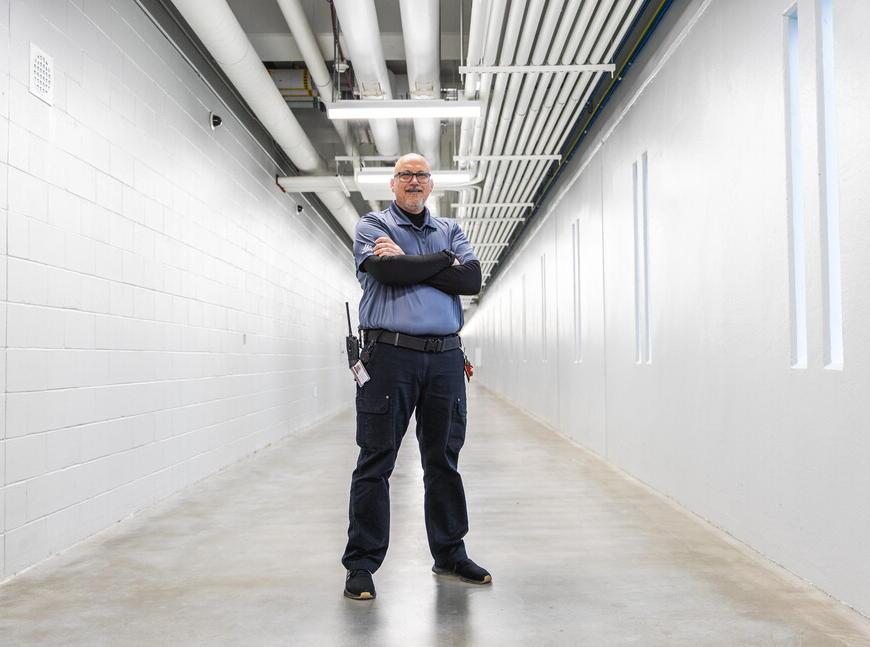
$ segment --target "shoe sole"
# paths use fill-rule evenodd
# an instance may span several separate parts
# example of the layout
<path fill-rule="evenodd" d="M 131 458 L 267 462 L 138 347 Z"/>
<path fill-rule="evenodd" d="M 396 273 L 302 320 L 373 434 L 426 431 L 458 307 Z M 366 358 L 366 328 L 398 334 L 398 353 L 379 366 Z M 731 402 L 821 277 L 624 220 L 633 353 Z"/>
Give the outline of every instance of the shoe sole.
<path fill-rule="evenodd" d="M 344 597 L 355 600 L 371 600 L 375 599 L 376 595 L 369 592 L 363 592 L 358 595 L 353 594 L 346 590 L 344 592 Z"/>
<path fill-rule="evenodd" d="M 475 580 L 467 578 L 448 570 L 433 567 L 432 572 L 439 576 L 462 581 L 470 584 L 483 585 L 492 583 L 492 579 L 491 575 L 486 575 L 483 580 Z"/>

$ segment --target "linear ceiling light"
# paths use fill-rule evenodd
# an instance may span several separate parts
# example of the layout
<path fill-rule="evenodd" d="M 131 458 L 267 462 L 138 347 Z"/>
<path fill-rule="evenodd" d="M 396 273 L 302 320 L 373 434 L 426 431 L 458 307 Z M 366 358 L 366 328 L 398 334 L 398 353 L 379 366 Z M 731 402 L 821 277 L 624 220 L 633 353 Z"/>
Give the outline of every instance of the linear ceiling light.
<path fill-rule="evenodd" d="M 458 70 L 461 75 L 472 73 L 497 73 L 514 74 L 537 73 L 582 72 L 593 72 L 597 71 L 615 73 L 615 64 L 568 64 L 566 65 L 500 65 L 478 66 L 459 66 Z"/>
<path fill-rule="evenodd" d="M 348 100 L 332 103 L 325 103 L 328 118 L 333 120 L 370 119 L 410 119 L 423 118 L 456 119 L 481 116 L 481 105 L 479 101 L 406 100 Z"/>
<path fill-rule="evenodd" d="M 488 223 L 502 223 L 525 222 L 526 218 L 521 217 L 509 218 L 496 218 L 479 217 L 475 218 L 457 218 L 456 221 L 463 223 L 479 222 Z"/>
<path fill-rule="evenodd" d="M 453 186 L 468 185 L 473 179 L 472 173 L 465 171 L 434 171 L 432 174 L 432 180 L 436 189 L 444 189 Z M 356 181 L 358 185 L 380 185 L 384 186 L 388 185 L 390 180 L 393 176 L 393 172 L 392 168 L 385 168 L 374 170 L 365 169 L 360 171 L 356 176 Z"/>
<path fill-rule="evenodd" d="M 561 160 L 562 155 L 556 154 L 554 155 L 454 155 L 452 160 L 457 161 L 552 161 Z"/>
<path fill-rule="evenodd" d="M 486 203 L 451 203 L 451 208 L 455 209 L 478 208 L 482 207 L 491 208 L 530 208 L 534 207 L 535 203 L 531 202 L 498 203 L 494 202 Z"/>
<path fill-rule="evenodd" d="M 337 190 L 346 190 L 342 179 L 337 176 L 306 176 L 301 176 L 276 177 L 276 183 L 286 192 L 297 193 Z"/>

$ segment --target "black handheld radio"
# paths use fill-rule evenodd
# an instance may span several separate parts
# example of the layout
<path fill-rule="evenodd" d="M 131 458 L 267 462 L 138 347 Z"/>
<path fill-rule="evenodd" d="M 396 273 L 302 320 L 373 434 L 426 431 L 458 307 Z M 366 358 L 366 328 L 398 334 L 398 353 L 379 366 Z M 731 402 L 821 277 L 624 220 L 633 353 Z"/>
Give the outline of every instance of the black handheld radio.
<path fill-rule="evenodd" d="M 354 336 L 352 328 L 348 302 L 346 302 L 346 310 L 349 334 L 346 338 L 346 348 L 348 359 L 349 367 L 353 367 L 359 360 L 360 347 L 358 338 Z"/>

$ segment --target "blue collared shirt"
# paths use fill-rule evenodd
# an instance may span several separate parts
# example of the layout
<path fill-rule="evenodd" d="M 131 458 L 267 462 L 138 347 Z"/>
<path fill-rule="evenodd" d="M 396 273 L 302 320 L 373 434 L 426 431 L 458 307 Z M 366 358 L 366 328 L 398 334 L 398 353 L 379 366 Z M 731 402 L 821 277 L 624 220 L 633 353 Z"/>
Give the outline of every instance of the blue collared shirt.
<path fill-rule="evenodd" d="M 381 236 L 389 236 L 408 256 L 435 253 L 447 249 L 452 250 L 462 264 L 477 259 L 471 245 L 456 221 L 433 217 L 426 208 L 423 226 L 416 228 L 394 203 L 381 212 L 369 212 L 357 223 L 354 250 L 358 279 L 363 289 L 359 310 L 360 327 L 364 329 L 382 329 L 413 335 L 434 335 L 441 336 L 459 332 L 464 322 L 460 299 L 455 295 L 449 295 L 433 287 L 421 284 L 393 287 L 382 284 L 360 269 L 363 262 L 373 254 L 374 241 Z"/>

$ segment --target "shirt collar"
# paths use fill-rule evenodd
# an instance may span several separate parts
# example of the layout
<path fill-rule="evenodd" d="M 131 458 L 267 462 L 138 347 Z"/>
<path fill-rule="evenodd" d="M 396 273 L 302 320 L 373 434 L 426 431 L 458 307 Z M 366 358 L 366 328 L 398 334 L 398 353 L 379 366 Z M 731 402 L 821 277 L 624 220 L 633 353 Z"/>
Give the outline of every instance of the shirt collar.
<path fill-rule="evenodd" d="M 390 206 L 390 210 L 393 215 L 397 225 L 411 227 L 413 227 L 413 223 L 406 217 L 396 203 L 393 201 Z M 431 214 L 427 207 L 424 206 L 423 212 L 425 215 L 422 228 L 438 229 L 431 221 Z"/>

